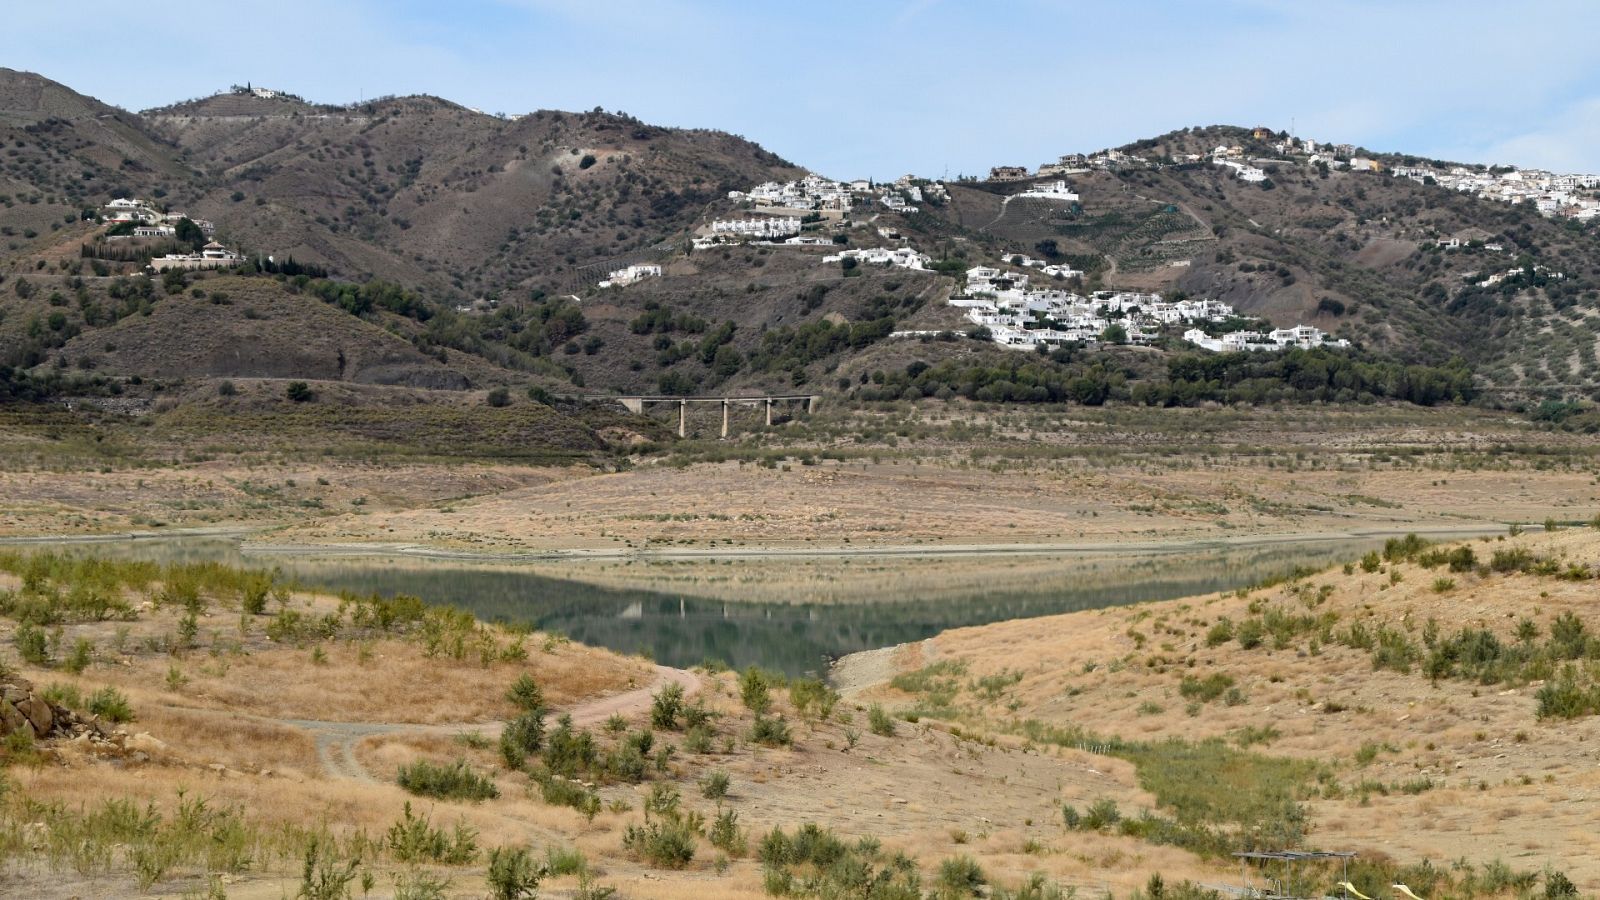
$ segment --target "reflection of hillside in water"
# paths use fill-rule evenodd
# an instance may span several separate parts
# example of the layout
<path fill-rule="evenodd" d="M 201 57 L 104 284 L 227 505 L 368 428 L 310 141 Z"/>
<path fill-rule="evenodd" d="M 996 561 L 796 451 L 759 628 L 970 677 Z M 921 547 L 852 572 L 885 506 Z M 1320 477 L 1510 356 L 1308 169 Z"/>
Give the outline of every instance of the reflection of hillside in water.
<path fill-rule="evenodd" d="M 1297 566 L 1319 566 L 1355 557 L 1381 541 L 1338 541 L 1223 548 L 1205 552 L 1143 553 L 1137 558 L 1064 556 L 1020 567 L 1005 558 L 965 560 L 960 586 L 940 592 L 922 585 L 897 598 L 850 602 L 795 602 L 787 592 L 771 593 L 754 584 L 747 600 L 714 599 L 675 591 L 598 584 L 541 574 L 513 566 L 489 567 L 411 559 L 268 557 L 245 556 L 225 541 L 172 541 L 105 545 L 94 549 L 125 556 L 184 561 L 216 560 L 244 565 L 275 566 L 309 586 L 360 593 L 413 594 L 431 602 L 453 604 L 488 620 L 527 623 L 622 652 L 643 652 L 659 662 L 683 666 L 714 658 L 737 666 L 757 664 L 794 673 L 820 670 L 832 656 L 922 639 L 950 628 L 1228 590 L 1286 572 Z M 818 570 L 819 577 L 844 576 L 825 593 L 843 599 L 849 596 L 848 571 Z M 975 589 L 984 571 L 993 571 L 993 584 Z M 908 558 L 899 562 L 913 570 L 920 561 Z M 708 561 L 694 564 L 712 568 L 720 564 Z"/>

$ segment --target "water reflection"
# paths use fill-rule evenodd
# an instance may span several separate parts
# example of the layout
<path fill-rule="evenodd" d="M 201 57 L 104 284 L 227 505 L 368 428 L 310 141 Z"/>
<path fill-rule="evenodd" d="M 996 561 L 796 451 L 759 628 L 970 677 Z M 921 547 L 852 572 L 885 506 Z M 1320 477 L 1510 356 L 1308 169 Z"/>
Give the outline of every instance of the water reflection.
<path fill-rule="evenodd" d="M 647 586 L 600 585 L 583 580 L 584 564 L 572 564 L 572 577 L 555 577 L 512 565 L 489 566 L 408 558 L 246 555 L 231 540 L 176 539 L 91 545 L 85 551 L 164 561 L 219 561 L 255 567 L 275 567 L 304 584 L 333 590 L 389 595 L 405 593 L 468 610 L 487 620 L 528 624 L 622 652 L 641 652 L 670 665 L 690 665 L 710 659 L 738 666 L 757 664 L 795 674 L 823 670 L 828 659 L 852 652 L 922 639 L 949 628 L 1227 590 L 1281 574 L 1297 566 L 1318 567 L 1352 558 L 1380 544 L 1381 540 L 1344 540 L 1218 548 L 1213 550 L 1115 555 L 1065 555 L 1019 569 L 1004 558 L 972 562 L 984 573 L 992 566 L 993 580 L 967 578 L 948 592 L 918 587 L 912 596 L 876 596 L 864 602 L 792 602 L 793 592 L 754 583 L 747 596 L 733 601 Z M 828 596 L 848 597 L 849 583 L 824 584 Z M 829 579 L 849 572 L 819 572 L 818 578 Z"/>

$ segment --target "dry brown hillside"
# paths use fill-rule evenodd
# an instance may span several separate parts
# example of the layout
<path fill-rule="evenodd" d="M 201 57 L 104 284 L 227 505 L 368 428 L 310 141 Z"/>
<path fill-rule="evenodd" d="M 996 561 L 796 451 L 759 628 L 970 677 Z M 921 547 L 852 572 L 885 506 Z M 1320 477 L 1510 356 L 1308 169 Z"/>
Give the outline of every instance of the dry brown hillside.
<path fill-rule="evenodd" d="M 1478 867 L 1499 860 L 1519 871 L 1566 871 L 1586 894 L 1600 888 L 1591 798 L 1600 787 L 1595 765 L 1600 693 L 1594 660 L 1600 657 L 1599 531 L 1584 529 L 1425 548 L 1395 542 L 1391 552 L 1253 590 L 955 630 L 911 647 L 847 660 L 840 676 L 908 715 L 1027 739 L 1048 753 L 1055 747 L 1085 749 L 1136 763 L 1139 784 L 1158 797 L 1148 814 L 1187 827 L 1202 823 L 1212 836 L 1163 837 L 1161 828 L 1130 829 L 1135 838 L 1234 848 L 1251 843 L 1357 850 L 1363 858 L 1444 867 L 1459 859 Z"/>

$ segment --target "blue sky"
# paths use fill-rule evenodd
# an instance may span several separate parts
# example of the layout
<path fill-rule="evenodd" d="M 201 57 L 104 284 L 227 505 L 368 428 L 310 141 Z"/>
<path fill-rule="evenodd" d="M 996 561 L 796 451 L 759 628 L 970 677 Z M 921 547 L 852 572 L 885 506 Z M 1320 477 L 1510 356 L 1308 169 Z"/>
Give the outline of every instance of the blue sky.
<path fill-rule="evenodd" d="M 1463 160 L 1600 172 L 1600 4 L 1592 0 L 1529 0 L 1514 4 L 1473 0 L 1208 0 L 987 0 L 457 0 L 276 0 L 269 4 L 6 1 L 7 66 L 35 71 L 111 103 L 136 110 L 205 94 L 245 80 L 333 103 L 384 94 L 430 93 L 493 112 L 519 113 L 541 108 L 622 110 L 656 124 L 718 128 L 744 135 L 798 163 L 835 177 L 970 174 L 997 164 L 1030 164 L 1199 124 L 1269 125 L 1319 139 Z"/>

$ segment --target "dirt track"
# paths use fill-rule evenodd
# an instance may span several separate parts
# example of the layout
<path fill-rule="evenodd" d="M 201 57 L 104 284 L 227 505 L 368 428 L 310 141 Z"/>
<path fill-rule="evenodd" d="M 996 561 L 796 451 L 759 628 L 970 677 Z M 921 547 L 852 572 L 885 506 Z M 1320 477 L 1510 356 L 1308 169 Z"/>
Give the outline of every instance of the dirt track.
<path fill-rule="evenodd" d="M 369 738 L 402 734 L 454 734 L 471 732 L 497 738 L 504 722 L 494 722 L 433 725 L 393 722 L 349 722 L 245 716 L 256 721 L 287 726 L 309 732 L 314 738 L 318 759 L 326 776 L 372 783 L 380 782 L 360 762 L 355 751 L 358 744 Z M 689 697 L 701 690 L 700 678 L 689 671 L 656 665 L 656 680 L 647 686 L 585 702 L 548 716 L 570 715 L 575 726 L 594 726 L 615 715 L 629 716 L 649 710 L 654 694 L 669 683 L 679 683 Z"/>

